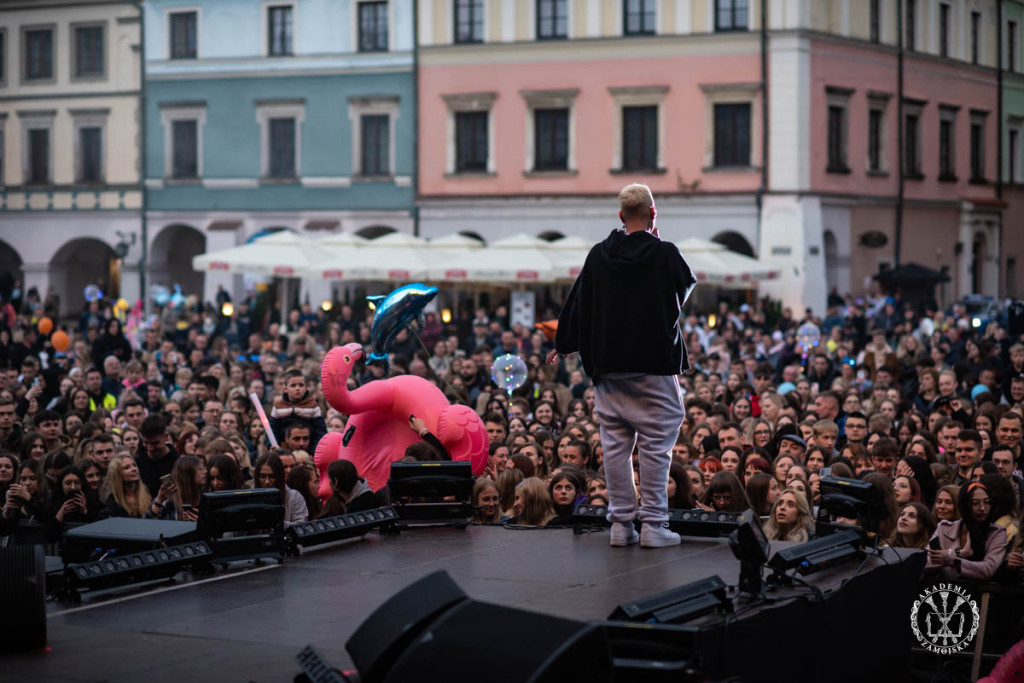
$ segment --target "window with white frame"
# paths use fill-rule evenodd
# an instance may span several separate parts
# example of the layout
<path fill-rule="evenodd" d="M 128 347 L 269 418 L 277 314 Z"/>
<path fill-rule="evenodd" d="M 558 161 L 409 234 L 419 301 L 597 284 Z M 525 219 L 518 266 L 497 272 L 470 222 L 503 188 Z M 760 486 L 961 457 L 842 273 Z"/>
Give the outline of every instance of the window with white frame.
<path fill-rule="evenodd" d="M 81 185 L 92 185 L 103 184 L 105 177 L 105 156 L 104 152 L 106 124 L 110 109 L 96 109 L 94 110 L 70 110 L 73 119 L 74 139 L 75 183 Z"/>
<path fill-rule="evenodd" d="M 568 9 L 569 0 L 536 0 L 536 34 L 538 40 L 565 39 L 568 35 Z"/>
<path fill-rule="evenodd" d="M 293 54 L 293 19 L 294 7 L 288 3 L 287 5 L 270 5 L 266 7 L 267 15 L 266 21 L 267 29 L 267 56 L 288 56 Z"/>
<path fill-rule="evenodd" d="M 22 67 L 23 80 L 27 82 L 52 82 L 54 78 L 54 39 L 55 27 L 27 27 L 23 29 L 22 36 L 23 43 L 22 58 L 23 69 Z"/>
<path fill-rule="evenodd" d="M 887 138 L 886 113 L 890 95 L 886 93 L 874 92 L 868 92 L 868 126 L 867 171 L 869 175 L 883 175 L 888 173 L 887 156 Z"/>
<path fill-rule="evenodd" d="M 826 171 L 830 173 L 849 173 L 848 154 L 849 103 L 853 90 L 846 88 L 826 86 L 827 108 L 827 124 L 826 128 L 827 142 L 827 164 Z"/>
<path fill-rule="evenodd" d="M 904 99 L 904 147 L 902 151 L 904 164 L 904 178 L 917 180 L 925 178 L 922 171 L 922 119 L 924 102 L 915 100 Z"/>
<path fill-rule="evenodd" d="M 980 110 L 971 110 L 970 115 L 970 183 L 986 183 L 985 129 L 988 112 Z"/>
<path fill-rule="evenodd" d="M 1008 118 L 1007 133 L 1007 181 L 1011 183 L 1017 183 L 1021 182 L 1021 129 L 1024 124 L 1024 118 L 1014 116 Z"/>
<path fill-rule="evenodd" d="M 576 172 L 575 150 L 574 108 L 579 89 L 520 91 L 527 105 L 526 132 L 526 151 L 524 173 Z"/>
<path fill-rule="evenodd" d="M 365 178 L 382 178 L 395 176 L 395 134 L 400 100 L 396 95 L 382 97 L 353 97 L 349 99 L 349 117 L 352 128 L 352 166 L 354 175 Z"/>
<path fill-rule="evenodd" d="M 748 29 L 749 15 L 748 0 L 715 0 L 715 30 L 719 32 L 728 31 L 744 31 Z"/>
<path fill-rule="evenodd" d="M 448 174 L 494 173 L 496 167 L 494 153 L 494 127 L 492 119 L 493 104 L 497 96 L 497 92 L 481 92 L 442 96 L 448 108 L 448 125 L 446 170 Z"/>
<path fill-rule="evenodd" d="M 870 0 L 869 7 L 869 38 L 872 43 L 879 43 L 881 40 L 881 9 L 880 4 L 881 0 Z"/>
<path fill-rule="evenodd" d="M 951 5 L 942 2 L 939 6 L 939 24 L 938 28 L 939 36 L 939 55 L 942 57 L 950 57 L 951 19 Z"/>
<path fill-rule="evenodd" d="M 759 83 L 736 83 L 732 84 L 700 84 L 705 96 L 705 142 L 705 169 L 748 170 L 755 166 L 755 160 L 760 158 L 761 152 L 758 138 L 753 133 L 758 124 L 759 109 L 756 104 L 760 88 Z"/>
<path fill-rule="evenodd" d="M 196 59 L 198 55 L 198 11 L 177 11 L 168 14 L 169 46 L 169 58 L 173 60 L 182 59 Z"/>
<path fill-rule="evenodd" d="M 904 0 L 904 48 L 909 51 L 916 51 L 916 42 L 917 4 L 916 0 Z"/>
<path fill-rule="evenodd" d="M 23 151 L 22 156 L 23 184 L 34 186 L 50 185 L 53 181 L 52 174 L 53 159 L 52 148 L 52 136 L 55 111 L 33 111 L 31 112 L 19 112 L 23 132 L 22 145 Z"/>
<path fill-rule="evenodd" d="M 7 77 L 7 32 L 6 28 L 0 27 L 0 86 L 6 85 Z"/>
<path fill-rule="evenodd" d="M 359 2 L 357 7 L 358 37 L 358 48 L 360 52 L 380 52 L 389 50 L 389 8 L 387 0 L 376 0 L 372 1 Z"/>
<path fill-rule="evenodd" d="M 632 171 L 663 172 L 665 168 L 664 148 L 665 132 L 665 99 L 669 86 L 642 86 L 638 87 L 612 87 L 608 89 L 613 99 L 615 120 L 613 126 L 614 134 L 612 172 Z"/>
<path fill-rule="evenodd" d="M 170 103 L 161 105 L 161 118 L 164 131 L 164 177 L 170 180 L 183 181 L 195 181 L 203 177 L 203 130 L 206 120 L 206 108 L 203 102 L 186 102 L 184 103 Z"/>
<path fill-rule="evenodd" d="M 304 120 L 305 100 L 270 100 L 257 102 L 257 119 L 261 132 L 261 179 L 275 181 L 295 181 L 301 176 L 301 128 Z"/>
<path fill-rule="evenodd" d="M 623 0 L 623 35 L 651 35 L 656 33 L 657 27 L 657 15 L 656 0 Z"/>
<path fill-rule="evenodd" d="M 96 25 L 73 26 L 73 44 L 72 48 L 73 60 L 72 72 L 75 79 L 96 79 L 103 78 L 106 72 L 105 51 L 105 25 L 100 24 Z"/>
<path fill-rule="evenodd" d="M 976 11 L 972 11 L 970 17 L 970 60 L 972 64 L 979 64 L 980 54 L 981 28 L 981 20 L 982 16 L 980 12 Z"/>
<path fill-rule="evenodd" d="M 939 160 L 939 180 L 952 182 L 957 180 L 955 144 L 956 138 L 956 119 L 959 107 L 947 105 L 939 105 L 939 138 L 938 142 Z"/>
<path fill-rule="evenodd" d="M 452 0 L 454 13 L 453 19 L 454 27 L 454 43 L 479 43 L 484 41 L 484 0 Z"/>

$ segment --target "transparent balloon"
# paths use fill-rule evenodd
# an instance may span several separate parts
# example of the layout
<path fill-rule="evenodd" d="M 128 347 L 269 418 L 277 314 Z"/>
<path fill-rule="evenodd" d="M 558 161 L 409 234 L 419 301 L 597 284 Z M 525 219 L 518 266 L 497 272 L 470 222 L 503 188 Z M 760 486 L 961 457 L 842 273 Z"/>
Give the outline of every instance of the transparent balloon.
<path fill-rule="evenodd" d="M 797 330 L 797 341 L 805 353 L 816 347 L 820 344 L 822 336 L 820 328 L 815 324 L 808 322 L 800 326 Z"/>
<path fill-rule="evenodd" d="M 491 366 L 491 379 L 501 389 L 510 394 L 525 383 L 528 370 L 526 364 L 521 357 L 511 354 L 505 354 L 495 359 Z"/>
<path fill-rule="evenodd" d="M 84 288 L 84 298 L 89 302 L 102 300 L 104 295 L 100 288 L 96 285 L 89 285 Z"/>

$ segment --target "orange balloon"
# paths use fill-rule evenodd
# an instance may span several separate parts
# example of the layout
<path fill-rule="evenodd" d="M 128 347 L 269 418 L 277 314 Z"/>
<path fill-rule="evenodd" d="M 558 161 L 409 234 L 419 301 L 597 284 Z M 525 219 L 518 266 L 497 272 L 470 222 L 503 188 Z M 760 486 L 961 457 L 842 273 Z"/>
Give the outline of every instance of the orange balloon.
<path fill-rule="evenodd" d="M 70 340 L 67 334 L 63 330 L 59 330 L 53 334 L 51 338 L 51 343 L 55 350 L 59 352 L 64 352 L 70 347 Z"/>
<path fill-rule="evenodd" d="M 47 317 L 43 317 L 45 318 L 40 319 L 37 326 L 38 330 L 41 334 L 46 335 L 52 331 L 53 327 L 53 323 L 51 319 Z"/>
<path fill-rule="evenodd" d="M 544 321 L 535 324 L 535 328 L 541 331 L 549 341 L 553 341 L 556 335 L 558 324 L 557 319 Z"/>

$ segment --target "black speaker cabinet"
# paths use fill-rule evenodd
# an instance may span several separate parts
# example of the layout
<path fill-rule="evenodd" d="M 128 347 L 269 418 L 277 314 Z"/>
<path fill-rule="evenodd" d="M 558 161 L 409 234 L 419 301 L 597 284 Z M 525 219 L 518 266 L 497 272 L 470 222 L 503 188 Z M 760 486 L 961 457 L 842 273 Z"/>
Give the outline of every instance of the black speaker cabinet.
<path fill-rule="evenodd" d="M 442 612 L 469 598 L 445 571 L 437 571 L 423 578 L 400 591 L 370 615 L 349 639 L 345 645 L 364 683 L 377 683 L 383 680 L 390 667 L 415 638 L 419 636 Z"/>
<path fill-rule="evenodd" d="M 414 640 L 390 670 L 384 681 L 388 683 L 417 680 L 442 680 L 448 683 L 479 683 L 482 679 L 492 683 L 563 683 L 567 681 L 612 682 L 614 673 L 606 634 L 600 626 L 467 599 L 448 610 Z"/>
<path fill-rule="evenodd" d="M 3 616 L 0 620 L 0 651 L 21 651 L 43 648 L 46 643 L 45 578 L 45 565 L 43 547 L 39 545 L 25 545 L 0 548 L 0 600 Z"/>

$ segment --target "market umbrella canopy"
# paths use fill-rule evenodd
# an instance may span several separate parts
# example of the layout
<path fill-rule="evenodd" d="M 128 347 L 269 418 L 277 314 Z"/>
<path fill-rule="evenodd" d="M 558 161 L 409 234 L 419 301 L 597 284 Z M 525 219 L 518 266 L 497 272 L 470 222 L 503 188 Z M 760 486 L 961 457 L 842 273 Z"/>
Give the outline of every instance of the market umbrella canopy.
<path fill-rule="evenodd" d="M 232 273 L 256 274 L 289 277 L 295 276 L 321 258 L 319 249 L 314 242 L 299 234 L 288 230 L 283 230 L 259 238 L 249 243 L 210 253 L 198 255 L 192 261 L 193 269 L 197 271 L 218 271 Z"/>
<path fill-rule="evenodd" d="M 346 245 L 344 239 L 333 241 L 329 237 L 320 242 L 324 246 L 322 256 L 310 267 L 303 269 L 302 273 L 305 277 L 326 280 L 403 281 L 423 279 L 426 275 L 426 260 L 423 254 L 427 245 L 426 240 L 403 233 L 394 232 L 371 240 L 359 238 L 351 245 Z"/>
<path fill-rule="evenodd" d="M 771 280 L 780 276 L 780 269 L 733 251 L 716 242 L 695 238 L 686 238 L 675 243 L 700 283 L 718 285 L 728 287 L 745 287 L 762 280 Z"/>
<path fill-rule="evenodd" d="M 593 247 L 593 243 L 577 235 L 570 235 L 550 241 L 547 247 L 548 251 L 546 255 L 552 262 L 556 269 L 558 279 L 575 279 L 580 273 L 591 248 Z"/>
<path fill-rule="evenodd" d="M 551 282 L 555 279 L 556 269 L 548 255 L 548 242 L 522 233 L 518 233 L 494 242 L 482 249 L 478 249 L 443 262 L 432 263 L 428 269 L 428 279 L 434 281 L 456 282 L 529 283 Z"/>

